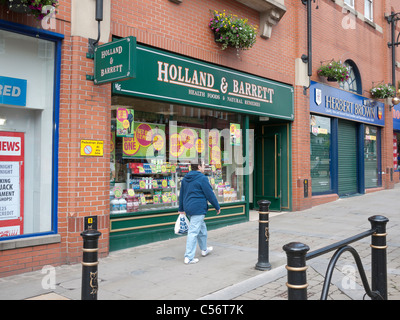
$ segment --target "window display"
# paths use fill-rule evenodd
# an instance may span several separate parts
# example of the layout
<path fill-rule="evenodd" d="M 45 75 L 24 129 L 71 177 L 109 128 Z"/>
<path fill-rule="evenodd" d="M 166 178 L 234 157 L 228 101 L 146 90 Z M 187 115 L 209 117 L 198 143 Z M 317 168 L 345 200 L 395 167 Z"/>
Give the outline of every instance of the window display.
<path fill-rule="evenodd" d="M 241 160 L 243 151 L 241 140 L 241 116 L 237 114 L 217 111 L 114 96 L 113 101 L 111 121 L 111 163 L 110 186 L 110 214 L 133 214 L 137 212 L 157 211 L 172 208 L 177 209 L 181 182 L 183 178 L 191 169 L 191 163 L 200 159 L 206 163 L 206 174 L 220 203 L 242 201 L 244 197 L 242 169 Z"/>
<path fill-rule="evenodd" d="M 23 235 L 47 232 L 54 232 L 53 218 L 56 214 L 53 207 L 53 176 L 57 177 L 53 163 L 57 146 L 54 136 L 56 125 L 54 97 L 56 53 L 56 43 L 40 38 L 36 32 L 31 36 L 0 30 L 0 119 L 0 182 L 0 238 L 7 237 L 18 237 Z"/>

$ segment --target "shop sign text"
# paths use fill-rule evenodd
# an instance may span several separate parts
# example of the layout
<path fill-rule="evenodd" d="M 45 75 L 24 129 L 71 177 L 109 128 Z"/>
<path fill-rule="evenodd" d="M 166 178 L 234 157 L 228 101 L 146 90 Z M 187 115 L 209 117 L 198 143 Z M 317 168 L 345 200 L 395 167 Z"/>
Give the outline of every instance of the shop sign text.
<path fill-rule="evenodd" d="M 384 104 L 380 102 L 368 99 L 361 96 L 316 82 L 312 82 L 310 89 L 310 112 L 313 112 L 335 117 L 342 118 L 354 121 L 383 126 L 384 124 Z"/>
<path fill-rule="evenodd" d="M 290 120 L 294 120 L 293 103 L 293 90 L 292 86 L 242 72 L 210 64 L 163 51 L 138 45 L 137 52 L 138 65 L 136 78 L 113 84 L 113 92 L 119 94 L 171 102 L 196 106 L 263 116 L 270 116 Z"/>
<path fill-rule="evenodd" d="M 124 80 L 135 77 L 135 59 L 136 55 L 135 51 L 136 47 L 136 38 L 131 36 L 101 45 L 95 48 L 94 61 L 94 84 L 101 84 Z"/>
<path fill-rule="evenodd" d="M 0 76 L 0 104 L 14 105 L 19 106 L 26 106 L 27 80 L 7 77 Z"/>

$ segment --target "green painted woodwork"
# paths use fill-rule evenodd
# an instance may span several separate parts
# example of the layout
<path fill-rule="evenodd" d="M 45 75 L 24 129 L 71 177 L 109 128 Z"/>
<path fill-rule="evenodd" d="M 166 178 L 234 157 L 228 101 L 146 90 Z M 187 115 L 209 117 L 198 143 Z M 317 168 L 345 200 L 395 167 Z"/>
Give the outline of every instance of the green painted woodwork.
<path fill-rule="evenodd" d="M 290 120 L 294 120 L 293 101 L 294 94 L 292 86 L 238 71 L 200 61 L 168 52 L 137 44 L 137 59 L 136 78 L 114 83 L 112 87 L 114 94 L 131 96 L 174 103 L 234 112 L 263 116 L 271 116 L 275 118 Z"/>
<path fill-rule="evenodd" d="M 174 225 L 178 215 L 177 209 L 171 209 L 169 210 L 155 211 L 147 213 L 139 213 L 119 215 L 115 215 L 111 216 L 110 224 L 110 251 L 113 251 L 135 246 L 142 245 L 151 242 L 180 237 L 174 234 Z M 239 203 L 221 204 L 221 211 L 220 215 L 216 215 L 215 209 L 210 207 L 205 219 L 209 230 L 223 226 L 248 221 L 248 212 L 246 213 L 246 206 L 244 202 L 237 202 Z"/>
<path fill-rule="evenodd" d="M 291 154 L 290 131 L 290 124 L 281 124 L 263 125 L 261 130 L 256 133 L 255 146 L 255 172 L 258 172 L 254 176 L 254 195 L 253 204 L 254 208 L 258 208 L 257 201 L 262 200 L 267 200 L 271 201 L 270 210 L 278 211 L 291 209 Z"/>

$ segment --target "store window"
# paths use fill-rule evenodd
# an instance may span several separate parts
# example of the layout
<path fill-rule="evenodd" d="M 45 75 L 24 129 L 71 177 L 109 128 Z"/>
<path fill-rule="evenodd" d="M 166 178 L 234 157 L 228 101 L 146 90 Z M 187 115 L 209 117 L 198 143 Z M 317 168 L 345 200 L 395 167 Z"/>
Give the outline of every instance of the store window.
<path fill-rule="evenodd" d="M 375 187 L 379 186 L 379 179 L 378 156 L 378 145 L 377 136 L 378 130 L 376 127 L 365 125 L 364 134 L 364 155 L 365 177 L 365 188 Z"/>
<path fill-rule="evenodd" d="M 151 211 L 178 208 L 179 194 L 182 179 L 190 170 L 190 163 L 198 159 L 206 161 L 206 173 L 220 204 L 244 200 L 244 188 L 242 170 L 242 162 L 243 146 L 241 133 L 242 123 L 242 118 L 239 114 L 137 99 L 120 96 L 114 96 L 112 102 L 111 120 L 110 209 L 111 214 L 132 214 Z"/>
<path fill-rule="evenodd" d="M 330 172 L 331 158 L 331 119 L 326 117 L 311 115 L 310 118 L 310 134 L 311 156 L 310 162 L 311 168 L 312 192 L 314 194 L 326 193 L 331 191 L 331 176 Z"/>
<path fill-rule="evenodd" d="M 53 139 L 54 122 L 54 89 L 56 46 L 55 42 L 46 40 L 41 37 L 30 36 L 0 29 L 0 148 L 0 239 L 31 234 L 54 232 L 52 203 L 53 173 L 53 150 L 55 143 Z"/>

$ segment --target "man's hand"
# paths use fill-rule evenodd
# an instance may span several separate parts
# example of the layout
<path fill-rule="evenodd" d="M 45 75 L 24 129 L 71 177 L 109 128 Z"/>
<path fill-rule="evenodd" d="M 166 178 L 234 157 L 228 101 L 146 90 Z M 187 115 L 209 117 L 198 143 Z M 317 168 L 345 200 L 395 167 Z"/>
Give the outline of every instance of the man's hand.
<path fill-rule="evenodd" d="M 220 208 L 217 212 L 217 215 L 219 215 L 221 211 L 221 210 Z"/>

